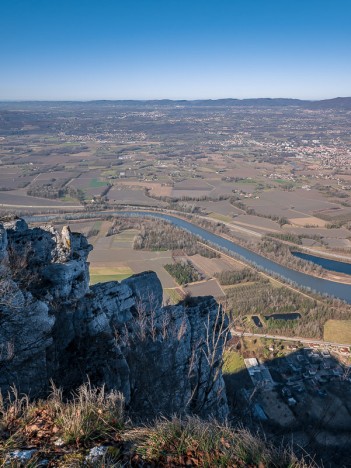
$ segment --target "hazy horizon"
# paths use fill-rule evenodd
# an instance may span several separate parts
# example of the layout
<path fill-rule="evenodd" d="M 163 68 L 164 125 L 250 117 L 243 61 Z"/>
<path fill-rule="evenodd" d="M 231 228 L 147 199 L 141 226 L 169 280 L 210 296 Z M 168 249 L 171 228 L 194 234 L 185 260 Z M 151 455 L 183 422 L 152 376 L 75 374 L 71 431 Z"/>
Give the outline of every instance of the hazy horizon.
<path fill-rule="evenodd" d="M 239 101 L 252 100 L 277 100 L 281 99 L 288 100 L 295 100 L 315 102 L 333 99 L 349 99 L 351 96 L 337 96 L 327 97 L 319 99 L 315 99 L 287 97 L 282 96 L 278 97 L 262 96 L 264 97 L 247 97 L 241 98 L 231 97 L 213 98 L 209 97 L 188 99 L 184 98 L 175 99 L 167 98 L 152 98 L 148 99 L 136 98 L 125 98 L 113 99 L 115 98 L 97 99 L 92 98 L 90 99 L 18 99 L 0 99 L 0 102 L 9 102 L 7 103 L 24 102 L 72 102 L 86 103 L 93 102 L 117 102 L 130 101 L 137 102 L 160 101 L 164 101 L 179 102 L 183 101 L 187 102 L 206 101 L 231 100 Z"/>

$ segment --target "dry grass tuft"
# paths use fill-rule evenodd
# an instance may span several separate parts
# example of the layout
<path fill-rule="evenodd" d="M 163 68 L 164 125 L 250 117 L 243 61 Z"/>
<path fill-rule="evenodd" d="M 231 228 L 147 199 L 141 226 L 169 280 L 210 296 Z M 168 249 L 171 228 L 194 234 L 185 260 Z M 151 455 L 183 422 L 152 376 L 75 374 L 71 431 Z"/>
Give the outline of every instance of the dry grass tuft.
<path fill-rule="evenodd" d="M 94 388 L 88 383 L 83 385 L 66 402 L 60 390 L 53 386 L 51 394 L 47 400 L 32 402 L 25 396 L 20 396 L 14 388 L 5 400 L 0 399 L 0 465 L 6 462 L 10 450 L 26 447 L 36 448 L 37 452 L 28 467 L 37 466 L 41 459 L 50 459 L 50 466 L 65 467 L 111 467 L 133 466 L 144 467 L 148 466 L 173 467 L 195 466 L 206 468 L 220 467 L 233 468 L 311 468 L 315 465 L 299 460 L 292 451 L 283 447 L 275 447 L 263 438 L 244 429 L 234 429 L 228 425 L 219 423 L 215 420 L 205 421 L 197 417 L 189 417 L 157 420 L 152 426 L 139 428 L 125 425 L 123 398 L 118 392 L 107 393 L 104 387 Z M 91 461 L 87 457 L 90 448 L 101 445 L 108 448 L 101 460 Z"/>
<path fill-rule="evenodd" d="M 79 444 L 102 438 L 108 438 L 117 431 L 122 429 L 124 413 L 123 411 L 124 403 L 123 395 L 118 392 L 114 391 L 107 393 L 104 386 L 99 388 L 93 388 L 89 382 L 81 386 L 76 392 L 72 394 L 73 398 L 67 403 L 63 402 L 61 391 L 53 386 L 53 389 L 49 401 L 55 412 L 57 425 L 61 429 L 63 439 L 67 444 L 74 443 Z"/>
<path fill-rule="evenodd" d="M 96 388 L 92 387 L 90 383 L 86 383 L 73 393 L 68 401 L 64 401 L 61 391 L 52 385 L 52 392 L 48 399 L 30 402 L 27 396 L 21 397 L 16 389 L 12 389 L 6 400 L 0 398 L 0 436 L 7 441 L 3 445 L 6 449 L 22 445 L 47 446 L 53 445 L 60 438 L 66 445 L 75 444 L 79 446 L 90 445 L 94 442 L 101 440 L 115 440 L 124 424 L 124 400 L 122 395 L 116 391 L 106 392 L 104 387 Z"/>
<path fill-rule="evenodd" d="M 153 426 L 149 428 L 149 433 L 143 442 L 138 445 L 137 452 L 143 459 L 154 463 L 158 466 L 200 466 L 205 468 L 218 467 L 260 467 L 299 468 L 313 466 L 298 460 L 293 453 L 285 448 L 275 448 L 265 440 L 245 429 L 235 430 L 225 425 L 221 425 L 215 421 L 203 421 L 196 417 L 188 417 L 183 419 L 175 418 L 171 420 L 160 420 Z"/>

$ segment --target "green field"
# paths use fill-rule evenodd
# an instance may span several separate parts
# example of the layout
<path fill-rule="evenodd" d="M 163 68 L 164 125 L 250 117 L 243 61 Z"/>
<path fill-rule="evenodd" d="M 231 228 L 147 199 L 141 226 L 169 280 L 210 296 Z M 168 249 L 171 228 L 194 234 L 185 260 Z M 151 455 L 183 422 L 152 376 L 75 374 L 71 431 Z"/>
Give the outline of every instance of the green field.
<path fill-rule="evenodd" d="M 223 215 L 215 212 L 211 212 L 208 216 L 210 218 L 221 221 L 225 222 L 229 222 L 229 224 L 232 220 L 233 219 L 229 216 Z"/>
<path fill-rule="evenodd" d="M 128 267 L 90 267 L 90 285 L 94 285 L 94 284 L 102 282 L 115 281 L 120 281 L 131 276 L 134 272 Z"/>
<path fill-rule="evenodd" d="M 100 181 L 96 178 L 94 178 L 90 180 L 89 187 L 92 188 L 98 188 L 102 187 L 107 186 L 107 183 L 102 181 Z"/>
<path fill-rule="evenodd" d="M 182 300 L 182 297 L 180 293 L 179 293 L 177 289 L 166 288 L 165 287 L 164 292 L 169 296 L 171 304 L 176 304 Z"/>
<path fill-rule="evenodd" d="M 224 358 L 223 373 L 226 374 L 233 374 L 238 372 L 245 368 L 245 366 L 243 358 L 238 352 L 229 350 L 224 351 Z"/>
<path fill-rule="evenodd" d="M 90 285 L 93 285 L 97 283 L 113 281 L 120 281 L 127 278 L 131 276 L 131 274 L 117 274 L 105 275 L 94 274 L 90 275 Z"/>
<path fill-rule="evenodd" d="M 324 340 L 326 341 L 335 342 L 343 344 L 351 344 L 351 320 L 328 320 L 324 326 Z"/>

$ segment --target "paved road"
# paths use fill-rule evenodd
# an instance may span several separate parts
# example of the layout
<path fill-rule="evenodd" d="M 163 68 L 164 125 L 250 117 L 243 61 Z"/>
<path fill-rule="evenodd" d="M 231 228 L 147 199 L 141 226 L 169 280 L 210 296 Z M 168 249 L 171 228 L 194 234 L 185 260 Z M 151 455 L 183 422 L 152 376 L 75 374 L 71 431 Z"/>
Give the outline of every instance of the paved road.
<path fill-rule="evenodd" d="M 266 338 L 270 339 L 287 341 L 312 344 L 316 344 L 326 346 L 347 347 L 351 347 L 351 343 L 349 344 L 344 344 L 332 342 L 329 342 L 321 340 L 312 339 L 297 337 L 291 337 L 275 335 L 263 334 L 254 333 L 238 331 L 234 329 L 231 329 L 231 334 L 237 336 L 253 337 Z"/>
<path fill-rule="evenodd" d="M 305 338 L 297 337 L 289 337 L 276 335 L 258 334 L 238 331 L 233 328 L 232 333 L 233 335 L 242 336 L 254 336 L 262 338 L 268 338 L 276 340 L 282 340 L 295 342 L 306 343 L 312 343 L 320 345 L 327 345 L 336 346 L 340 347 L 351 346 L 351 344 L 346 344 L 331 342 L 326 342 L 322 340 L 317 340 Z M 284 286 L 294 290 L 299 293 L 308 297 L 310 296 L 289 285 L 282 283 Z M 232 257 L 218 250 L 220 254 L 232 259 Z M 106 214 L 110 213 L 108 211 L 104 213 L 100 211 L 99 215 Z M 218 251 L 215 248 L 207 246 L 209 248 Z M 267 274 L 262 272 L 261 274 L 268 276 Z M 280 281 L 275 279 L 275 281 L 281 282 Z M 241 229 L 246 230 L 245 227 Z M 236 259 L 235 259 L 235 261 L 241 261 Z"/>
<path fill-rule="evenodd" d="M 351 257 L 345 254 L 337 254 L 329 251 L 319 250 L 314 248 L 301 245 L 297 245 L 291 242 L 280 239 L 277 239 L 281 242 L 292 247 L 297 247 L 302 250 L 310 252 L 312 255 L 321 256 L 325 258 L 330 258 L 330 257 L 339 259 L 345 262 L 345 260 L 351 262 Z M 230 223 L 229 222 L 219 221 L 229 227 L 246 233 L 253 236 L 262 238 L 266 234 L 262 234 L 247 228 L 242 227 L 235 223 L 235 221 Z M 209 220 L 209 218 L 205 216 L 198 216 L 200 217 Z"/>
<path fill-rule="evenodd" d="M 49 209 L 47 210 L 54 209 L 58 209 L 62 210 L 71 209 L 84 210 L 84 207 L 81 205 L 24 205 L 6 204 L 0 203 L 0 207 L 18 208 L 25 209 L 29 208 L 38 209 Z M 61 213 L 64 214 L 66 213 Z"/>

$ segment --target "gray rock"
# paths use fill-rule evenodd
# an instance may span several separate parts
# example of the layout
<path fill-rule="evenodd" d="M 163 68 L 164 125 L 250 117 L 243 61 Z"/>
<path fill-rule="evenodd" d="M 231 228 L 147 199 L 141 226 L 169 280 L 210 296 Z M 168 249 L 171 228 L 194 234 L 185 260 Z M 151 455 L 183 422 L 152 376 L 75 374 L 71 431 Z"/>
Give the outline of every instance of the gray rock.
<path fill-rule="evenodd" d="M 143 311 L 147 313 L 157 310 L 161 307 L 163 298 L 163 292 L 161 283 L 157 276 L 155 272 L 148 271 L 129 277 L 122 282 L 130 287 L 136 300 L 138 307 L 142 307 Z"/>
<path fill-rule="evenodd" d="M 25 464 L 29 462 L 35 455 L 38 451 L 34 449 L 30 449 L 32 450 L 16 450 L 9 452 L 5 460 L 5 466 L 11 466 L 13 462 L 21 463 Z"/>
<path fill-rule="evenodd" d="M 0 262 L 2 262 L 6 257 L 7 259 L 7 247 L 8 243 L 7 238 L 7 232 L 3 225 L 1 223 L 0 226 Z"/>
<path fill-rule="evenodd" d="M 68 391 L 76 388 L 89 378 L 92 385 L 105 385 L 108 390 L 119 390 L 123 395 L 128 409 L 139 417 L 149 418 L 161 414 L 192 413 L 224 419 L 228 413 L 225 388 L 220 367 L 225 337 L 222 331 L 227 325 L 213 297 L 195 298 L 175 306 L 162 307 L 162 286 L 154 272 L 144 272 L 120 282 L 99 283 L 89 288 L 89 275 L 87 257 L 91 248 L 84 236 L 72 232 L 66 227 L 61 234 L 50 226 L 31 229 L 20 219 L 6 224 L 6 229 L 0 225 L 0 263 L 3 267 L 3 274 L 0 278 L 0 289 L 3 299 L 0 303 L 0 389 L 6 393 L 13 383 L 23 392 L 36 396 L 47 392 L 51 378 L 59 386 Z"/>
<path fill-rule="evenodd" d="M 108 451 L 108 447 L 102 446 L 96 446 L 91 449 L 86 457 L 86 462 L 90 464 L 93 464 L 101 462 L 105 457 Z"/>
<path fill-rule="evenodd" d="M 4 223 L 4 227 L 8 230 L 10 230 L 18 232 L 22 232 L 28 230 L 28 226 L 25 220 L 20 218 L 19 218 Z"/>
<path fill-rule="evenodd" d="M 65 443 L 63 439 L 62 438 L 58 438 L 54 443 L 55 446 L 57 447 L 61 447 L 65 446 Z"/>

